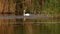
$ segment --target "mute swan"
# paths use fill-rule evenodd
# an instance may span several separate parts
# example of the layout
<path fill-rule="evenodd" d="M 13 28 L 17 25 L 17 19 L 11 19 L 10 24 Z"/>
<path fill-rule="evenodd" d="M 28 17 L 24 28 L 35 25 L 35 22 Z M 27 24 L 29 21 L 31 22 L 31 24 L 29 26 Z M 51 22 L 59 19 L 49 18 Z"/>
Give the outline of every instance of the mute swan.
<path fill-rule="evenodd" d="M 24 9 L 24 16 L 30 16 L 30 14 L 29 13 L 25 13 L 26 11 Z"/>

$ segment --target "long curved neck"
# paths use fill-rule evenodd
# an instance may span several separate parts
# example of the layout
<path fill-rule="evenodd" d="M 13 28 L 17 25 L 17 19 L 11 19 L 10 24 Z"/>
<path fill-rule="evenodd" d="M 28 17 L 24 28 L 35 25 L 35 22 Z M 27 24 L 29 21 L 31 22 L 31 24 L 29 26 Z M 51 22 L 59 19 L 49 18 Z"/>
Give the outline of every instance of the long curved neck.
<path fill-rule="evenodd" d="M 26 11 L 24 9 L 23 13 L 24 11 L 23 15 L 24 15 Z"/>

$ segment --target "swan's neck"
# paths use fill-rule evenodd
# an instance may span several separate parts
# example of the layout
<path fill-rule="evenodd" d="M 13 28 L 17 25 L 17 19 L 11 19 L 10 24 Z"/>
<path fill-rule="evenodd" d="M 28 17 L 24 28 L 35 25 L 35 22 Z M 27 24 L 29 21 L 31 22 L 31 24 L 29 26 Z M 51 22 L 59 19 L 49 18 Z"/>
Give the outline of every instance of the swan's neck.
<path fill-rule="evenodd" d="M 26 11 L 24 9 L 23 13 L 24 11 L 24 15 Z"/>

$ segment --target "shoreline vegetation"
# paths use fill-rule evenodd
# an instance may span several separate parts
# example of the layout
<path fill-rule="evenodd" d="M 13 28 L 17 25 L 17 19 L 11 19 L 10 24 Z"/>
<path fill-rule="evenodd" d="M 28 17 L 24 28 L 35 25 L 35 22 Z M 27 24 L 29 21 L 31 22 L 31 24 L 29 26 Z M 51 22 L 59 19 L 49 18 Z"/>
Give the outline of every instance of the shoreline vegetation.
<path fill-rule="evenodd" d="M 3 16 L 3 17 L 2 17 L 3 19 L 0 19 L 0 34 L 60 34 L 60 0 L 0 0 L 0 16 Z M 15 19 L 5 19 L 5 17 L 4 16 L 23 16 L 24 10 L 26 10 L 25 13 L 34 14 L 32 15 L 33 16 L 33 18 L 36 17 L 42 14 L 44 14 L 44 15 L 42 15 L 42 18 L 40 18 L 41 16 L 38 18 L 37 19 L 27 19 L 27 18 L 23 18 L 23 19 L 21 18 L 21 19 L 18 19 L 13 17 Z M 48 16 L 49 18 L 47 20 L 46 17 L 43 16 Z M 50 18 L 49 16 L 52 16 L 52 18 Z M 34 16 L 34 15 L 37 15 L 37 16 Z M 37 14 L 38 14 L 38 15 Z M 4 18 L 3 17 L 4 17 Z M 20 18 L 20 17 L 19 17 Z M 48 23 L 49 22 L 49 23 Z"/>

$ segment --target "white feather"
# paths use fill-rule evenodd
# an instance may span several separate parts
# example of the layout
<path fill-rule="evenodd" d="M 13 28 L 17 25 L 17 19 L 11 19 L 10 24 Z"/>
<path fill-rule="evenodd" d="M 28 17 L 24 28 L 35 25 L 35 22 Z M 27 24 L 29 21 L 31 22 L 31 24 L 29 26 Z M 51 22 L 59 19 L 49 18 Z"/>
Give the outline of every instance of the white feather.
<path fill-rule="evenodd" d="M 31 16 L 29 15 L 31 14 L 28 13 L 24 14 L 24 16 Z"/>

